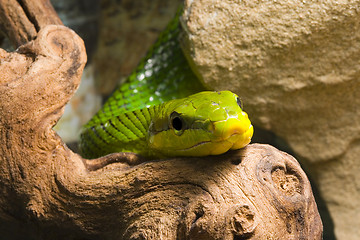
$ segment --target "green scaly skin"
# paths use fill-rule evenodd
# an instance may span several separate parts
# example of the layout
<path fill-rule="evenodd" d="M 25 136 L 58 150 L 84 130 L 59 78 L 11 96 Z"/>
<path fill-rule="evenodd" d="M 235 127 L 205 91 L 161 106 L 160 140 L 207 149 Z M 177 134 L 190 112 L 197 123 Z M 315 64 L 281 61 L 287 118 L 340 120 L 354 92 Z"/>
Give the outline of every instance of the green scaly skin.
<path fill-rule="evenodd" d="M 249 143 L 252 135 L 252 126 L 245 113 L 241 110 L 237 96 L 230 92 L 204 92 L 196 94 L 184 99 L 191 94 L 204 90 L 203 86 L 191 70 L 180 47 L 178 39 L 180 30 L 178 13 L 136 69 L 127 79 L 123 85 L 113 93 L 100 111 L 84 126 L 81 134 L 80 149 L 84 158 L 96 158 L 114 152 L 132 152 L 137 153 L 147 158 L 160 158 L 172 156 L 200 156 L 223 153 L 230 149 L 235 149 Z M 183 128 L 179 132 L 173 125 L 174 116 L 180 119 Z M 230 138 L 228 132 L 235 136 Z M 239 120 L 234 124 L 234 118 Z M 234 143 L 235 139 L 239 144 Z M 231 123 L 227 123 L 229 118 Z"/>

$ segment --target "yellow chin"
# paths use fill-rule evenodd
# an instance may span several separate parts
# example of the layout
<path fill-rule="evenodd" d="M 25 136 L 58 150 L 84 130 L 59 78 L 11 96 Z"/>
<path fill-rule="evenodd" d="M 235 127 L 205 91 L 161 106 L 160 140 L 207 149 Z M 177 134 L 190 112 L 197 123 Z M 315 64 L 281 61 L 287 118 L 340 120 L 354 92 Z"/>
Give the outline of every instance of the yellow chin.
<path fill-rule="evenodd" d="M 234 150 L 242 148 L 249 144 L 253 135 L 253 127 L 251 124 L 248 129 L 242 134 L 235 133 L 230 136 L 226 139 L 221 140 L 212 142 L 211 141 L 203 142 L 191 147 L 191 148 L 174 151 L 175 155 L 184 156 L 198 156 L 217 155 L 222 154 L 230 150 Z"/>
<path fill-rule="evenodd" d="M 229 139 L 229 141 L 233 142 L 233 144 L 231 148 L 230 149 L 234 150 L 242 148 L 249 144 L 253 135 L 253 127 L 251 124 L 249 128 L 244 134 L 236 134 L 232 135 Z"/>
<path fill-rule="evenodd" d="M 249 144 L 253 135 L 253 127 L 254 126 L 250 125 L 247 131 L 246 131 L 242 134 L 235 133 L 230 136 L 227 138 L 217 142 L 210 142 L 207 150 L 209 155 L 216 155 L 224 153 L 231 149 L 232 150 L 234 150 L 242 148 Z"/>

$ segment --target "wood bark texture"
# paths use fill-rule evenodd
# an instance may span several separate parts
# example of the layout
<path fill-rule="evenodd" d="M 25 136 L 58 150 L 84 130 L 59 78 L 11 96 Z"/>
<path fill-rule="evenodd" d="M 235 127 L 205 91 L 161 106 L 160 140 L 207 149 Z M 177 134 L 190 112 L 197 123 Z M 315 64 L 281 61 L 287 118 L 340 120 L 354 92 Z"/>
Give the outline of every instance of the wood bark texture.
<path fill-rule="evenodd" d="M 307 177 L 296 160 L 289 155 L 267 145 L 252 144 L 244 149 L 219 156 L 200 158 L 180 158 L 161 161 L 143 162 L 134 154 L 115 154 L 95 160 L 95 165 L 69 150 L 52 128 L 61 116 L 66 104 L 78 86 L 86 60 L 85 48 L 82 40 L 71 30 L 63 26 L 48 1 L 26 1 L 0 0 L 1 26 L 14 44 L 19 47 L 16 52 L 9 53 L 0 48 L 0 239 L 211 239 L 321 239 L 322 225 Z"/>

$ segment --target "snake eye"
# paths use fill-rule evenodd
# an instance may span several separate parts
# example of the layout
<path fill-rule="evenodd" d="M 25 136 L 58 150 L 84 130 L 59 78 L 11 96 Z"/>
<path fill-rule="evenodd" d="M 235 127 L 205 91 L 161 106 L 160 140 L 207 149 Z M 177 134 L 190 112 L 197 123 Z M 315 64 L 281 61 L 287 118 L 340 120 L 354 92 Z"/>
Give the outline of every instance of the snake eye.
<path fill-rule="evenodd" d="M 243 108 L 243 104 L 240 98 L 238 97 L 236 97 L 236 100 L 238 105 L 242 110 Z"/>
<path fill-rule="evenodd" d="M 183 119 L 180 115 L 180 114 L 174 111 L 174 112 L 171 113 L 170 118 L 170 128 L 174 129 L 176 132 L 181 133 L 178 131 L 180 131 L 184 130 L 185 126 L 185 123 Z"/>
<path fill-rule="evenodd" d="M 180 131 L 182 128 L 182 121 L 180 117 L 176 117 L 172 119 L 172 125 L 174 129 Z"/>

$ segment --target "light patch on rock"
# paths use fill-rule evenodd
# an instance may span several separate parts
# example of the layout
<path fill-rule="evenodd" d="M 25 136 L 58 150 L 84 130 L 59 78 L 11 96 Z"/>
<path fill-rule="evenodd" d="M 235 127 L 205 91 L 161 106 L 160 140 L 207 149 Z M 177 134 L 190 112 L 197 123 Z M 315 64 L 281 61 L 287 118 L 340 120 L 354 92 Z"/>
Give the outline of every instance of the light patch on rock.
<path fill-rule="evenodd" d="M 96 91 L 95 87 L 93 67 L 90 65 L 85 68 L 84 71 L 79 88 L 68 104 L 66 105 L 65 110 L 63 115 L 57 124 L 54 128 L 63 140 L 63 141 L 67 143 L 78 141 L 81 128 L 101 107 L 101 97 Z"/>

